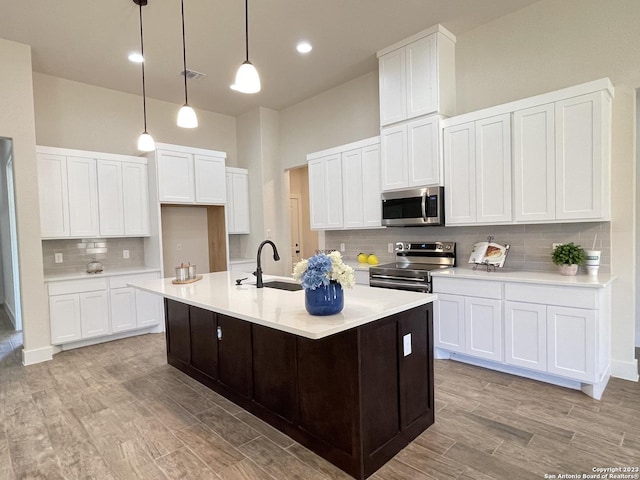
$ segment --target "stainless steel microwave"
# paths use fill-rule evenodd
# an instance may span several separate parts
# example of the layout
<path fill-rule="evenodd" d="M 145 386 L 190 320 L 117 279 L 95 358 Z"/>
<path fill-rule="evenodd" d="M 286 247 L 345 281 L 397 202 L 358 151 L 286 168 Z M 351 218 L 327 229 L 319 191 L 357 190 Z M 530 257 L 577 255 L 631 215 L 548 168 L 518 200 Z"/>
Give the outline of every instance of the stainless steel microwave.
<path fill-rule="evenodd" d="M 382 193 L 382 226 L 440 226 L 445 224 L 444 220 L 444 188 L 440 186 L 425 187 L 399 191 L 385 192 Z"/>

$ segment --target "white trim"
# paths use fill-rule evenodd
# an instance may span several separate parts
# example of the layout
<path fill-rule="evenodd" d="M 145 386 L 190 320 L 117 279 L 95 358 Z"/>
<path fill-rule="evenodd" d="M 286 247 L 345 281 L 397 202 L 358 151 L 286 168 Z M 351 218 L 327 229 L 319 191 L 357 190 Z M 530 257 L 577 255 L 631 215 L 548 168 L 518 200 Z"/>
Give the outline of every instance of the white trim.
<path fill-rule="evenodd" d="M 57 147 L 53 147 L 37 145 L 36 148 L 36 153 L 41 154 L 59 155 L 76 157 L 91 158 L 102 160 L 147 164 L 148 162 L 147 157 L 138 157 L 130 155 L 116 154 L 102 152 L 88 151 Z"/>
<path fill-rule="evenodd" d="M 439 33 L 446 37 L 454 43 L 456 42 L 456 36 L 451 32 L 441 25 L 437 24 L 427 29 L 421 31 L 405 39 L 393 44 L 390 46 L 378 51 L 376 55 L 378 58 L 386 54 L 410 44 L 432 34 Z"/>
<path fill-rule="evenodd" d="M 226 172 L 229 173 L 247 174 L 247 176 L 249 172 L 248 169 L 244 168 L 232 167 L 225 167 Z"/>
<path fill-rule="evenodd" d="M 49 346 L 40 348 L 29 350 L 22 349 L 22 364 L 26 366 L 53 360 L 54 346 Z"/>
<path fill-rule="evenodd" d="M 326 156 L 336 154 L 341 154 L 341 153 L 378 144 L 380 143 L 380 136 L 373 137 L 361 140 L 338 146 L 323 150 L 307 154 L 307 161 Z"/>
<path fill-rule="evenodd" d="M 218 157 L 226 159 L 227 157 L 226 152 L 212 150 L 172 144 L 158 143 L 156 141 L 156 150 L 162 150 L 166 151 L 186 153 L 203 155 L 211 157 Z"/>
<path fill-rule="evenodd" d="M 611 362 L 611 375 L 614 377 L 635 382 L 639 382 L 638 365 L 638 360 L 636 359 L 629 361 L 624 361 L 612 359 Z"/>
<path fill-rule="evenodd" d="M 138 329 L 106 336 L 93 338 L 70 343 L 62 344 L 58 345 L 62 351 L 65 351 L 112 341 L 150 333 L 159 333 L 160 324 L 142 329 Z"/>

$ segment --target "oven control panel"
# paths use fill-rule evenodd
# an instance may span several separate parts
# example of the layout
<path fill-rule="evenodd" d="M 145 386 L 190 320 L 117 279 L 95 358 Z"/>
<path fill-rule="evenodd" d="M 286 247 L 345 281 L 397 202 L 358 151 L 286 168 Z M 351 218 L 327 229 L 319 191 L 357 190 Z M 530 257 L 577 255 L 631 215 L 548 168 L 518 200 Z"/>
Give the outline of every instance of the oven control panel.
<path fill-rule="evenodd" d="M 395 253 L 408 252 L 423 253 L 425 254 L 434 253 L 455 252 L 455 242 L 428 242 L 422 243 L 400 242 L 396 242 L 395 247 Z"/>

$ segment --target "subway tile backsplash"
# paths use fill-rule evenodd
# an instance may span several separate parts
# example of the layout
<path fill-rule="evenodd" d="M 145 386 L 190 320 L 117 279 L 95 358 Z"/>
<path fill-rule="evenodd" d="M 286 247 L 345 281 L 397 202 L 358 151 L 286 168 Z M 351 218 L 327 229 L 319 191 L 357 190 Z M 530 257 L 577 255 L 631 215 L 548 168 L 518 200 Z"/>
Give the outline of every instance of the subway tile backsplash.
<path fill-rule="evenodd" d="M 504 267 L 516 270 L 557 271 L 558 267 L 551 262 L 552 243 L 566 243 L 573 242 L 591 250 L 595 237 L 596 241 L 596 249 L 601 250 L 601 272 L 610 273 L 611 255 L 610 222 L 590 222 L 584 223 L 513 225 L 462 227 L 416 227 L 402 228 L 394 227 L 381 229 L 330 231 L 325 232 L 325 249 L 339 249 L 341 243 L 345 244 L 344 259 L 355 262 L 358 253 L 376 253 L 381 263 L 386 263 L 394 260 L 396 254 L 388 253 L 388 244 L 398 241 L 420 242 L 427 241 L 455 241 L 457 249 L 457 266 L 463 266 L 467 264 L 473 245 L 477 242 L 484 241 L 491 235 L 497 243 L 510 245 L 510 251 Z"/>
<path fill-rule="evenodd" d="M 135 268 L 144 266 L 144 238 L 125 237 L 127 238 L 107 238 L 42 240 L 42 244 L 44 268 L 45 275 L 85 271 L 87 263 L 95 259 L 103 264 L 105 269 L 114 268 Z M 63 263 L 55 264 L 55 253 L 63 253 Z M 129 250 L 129 259 L 123 258 L 123 250 Z"/>

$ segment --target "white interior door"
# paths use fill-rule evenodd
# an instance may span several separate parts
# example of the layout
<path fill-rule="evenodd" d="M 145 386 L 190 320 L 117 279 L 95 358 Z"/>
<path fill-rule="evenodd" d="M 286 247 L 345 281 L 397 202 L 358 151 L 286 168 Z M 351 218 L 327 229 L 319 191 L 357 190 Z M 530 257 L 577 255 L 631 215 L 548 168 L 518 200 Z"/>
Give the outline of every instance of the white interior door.
<path fill-rule="evenodd" d="M 290 203 L 289 203 L 291 231 L 290 233 L 291 237 L 291 255 L 292 265 L 294 265 L 301 260 L 302 244 L 302 236 L 301 227 L 302 223 L 301 216 L 301 199 L 299 195 L 292 195 L 290 197 Z"/>

